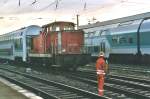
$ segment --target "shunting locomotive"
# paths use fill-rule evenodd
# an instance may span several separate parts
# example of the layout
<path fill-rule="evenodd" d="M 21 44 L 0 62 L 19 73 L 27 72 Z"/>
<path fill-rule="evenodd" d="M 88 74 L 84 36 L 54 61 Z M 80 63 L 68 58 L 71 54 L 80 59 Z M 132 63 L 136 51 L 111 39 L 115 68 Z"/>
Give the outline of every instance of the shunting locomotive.
<path fill-rule="evenodd" d="M 90 63 L 90 55 L 83 52 L 84 45 L 84 34 L 82 30 L 75 30 L 75 24 L 71 22 L 67 22 L 59 21 L 60 22 L 55 22 L 45 25 L 42 26 L 42 32 L 37 36 L 32 38 L 33 48 L 32 47 L 31 52 L 29 55 L 30 61 L 34 62 L 39 61 L 43 64 L 45 63 L 47 64 L 51 64 L 65 68 L 71 69 L 75 69 L 79 66 L 87 64 L 89 61 Z"/>

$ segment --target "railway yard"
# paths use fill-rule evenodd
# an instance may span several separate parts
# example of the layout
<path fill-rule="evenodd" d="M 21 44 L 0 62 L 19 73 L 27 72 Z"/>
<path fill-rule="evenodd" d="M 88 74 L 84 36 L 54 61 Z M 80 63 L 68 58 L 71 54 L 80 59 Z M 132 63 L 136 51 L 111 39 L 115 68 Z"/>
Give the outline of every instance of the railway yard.
<path fill-rule="evenodd" d="M 0 3 L 1 6 L 0 11 L 1 12 L 0 19 L 0 99 L 150 99 L 150 5 L 150 0 L 69 0 L 17 0 L 15 3 L 14 0 L 1 0 Z"/>
<path fill-rule="evenodd" d="M 11 88 L 6 92 L 2 93 L 14 93 L 18 94 L 17 99 L 22 95 L 26 98 L 33 99 L 150 99 L 150 72 L 149 61 L 150 57 L 149 48 L 149 42 L 146 40 L 149 35 L 150 30 L 148 26 L 150 26 L 150 19 L 148 15 L 150 16 L 150 13 L 144 13 L 138 15 L 126 17 L 93 24 L 89 24 L 86 26 L 81 26 L 80 29 L 75 29 L 76 24 L 72 22 L 62 21 L 56 21 L 42 26 L 34 25 L 30 25 L 26 27 L 1 35 L 0 36 L 0 77 L 5 80 L 19 87 L 20 90 L 9 91 L 11 90 Z M 9 99 L 5 94 L 0 95 L 3 96 Z M 4 81 L 3 83 L 7 86 L 8 86 Z M 142 65 L 135 65 L 140 64 Z"/>
<path fill-rule="evenodd" d="M 106 77 L 105 80 L 104 91 L 104 95 L 100 97 L 99 95 L 98 97 L 97 86 L 97 82 L 95 70 L 95 65 L 93 64 L 78 68 L 78 70 L 73 72 L 69 71 L 66 71 L 55 68 L 47 69 L 41 69 L 40 67 L 40 70 L 32 68 L 31 70 L 26 70 L 28 69 L 22 66 L 16 66 L 8 64 L 2 64 L 1 62 L 0 69 L 0 76 L 5 79 L 22 87 L 28 90 L 45 99 L 150 99 L 150 69 L 146 66 L 139 66 L 135 69 L 134 70 L 135 66 L 122 65 L 116 64 L 110 64 L 110 68 L 109 73 Z"/>

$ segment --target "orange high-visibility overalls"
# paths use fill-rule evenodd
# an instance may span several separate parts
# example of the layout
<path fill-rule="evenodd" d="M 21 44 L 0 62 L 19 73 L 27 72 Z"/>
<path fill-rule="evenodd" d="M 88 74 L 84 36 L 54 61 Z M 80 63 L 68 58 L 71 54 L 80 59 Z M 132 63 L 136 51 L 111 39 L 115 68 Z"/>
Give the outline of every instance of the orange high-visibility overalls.
<path fill-rule="evenodd" d="M 104 78 L 105 74 L 104 70 L 105 66 L 105 62 L 104 57 L 99 57 L 96 62 L 96 67 L 98 79 L 98 93 L 101 97 L 103 94 L 104 89 L 103 91 L 104 82 Z"/>

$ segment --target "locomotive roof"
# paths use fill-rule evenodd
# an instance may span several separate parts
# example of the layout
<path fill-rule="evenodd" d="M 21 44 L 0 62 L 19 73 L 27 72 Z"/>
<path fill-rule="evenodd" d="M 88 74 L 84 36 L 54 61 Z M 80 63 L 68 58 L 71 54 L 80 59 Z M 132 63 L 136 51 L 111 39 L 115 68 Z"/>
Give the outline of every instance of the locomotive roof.
<path fill-rule="evenodd" d="M 76 25 L 72 22 L 60 21 L 56 21 L 42 26 L 43 27 L 51 26 L 52 25 L 65 23 L 66 24 L 71 24 L 72 26 Z"/>
<path fill-rule="evenodd" d="M 148 17 L 150 17 L 150 12 L 146 12 L 146 13 L 139 14 L 126 17 L 114 19 L 106 21 L 101 22 L 97 22 L 93 24 L 91 24 L 79 26 L 79 29 L 86 29 L 96 27 L 108 25 L 113 24 L 126 22 L 134 20 L 142 19 Z"/>

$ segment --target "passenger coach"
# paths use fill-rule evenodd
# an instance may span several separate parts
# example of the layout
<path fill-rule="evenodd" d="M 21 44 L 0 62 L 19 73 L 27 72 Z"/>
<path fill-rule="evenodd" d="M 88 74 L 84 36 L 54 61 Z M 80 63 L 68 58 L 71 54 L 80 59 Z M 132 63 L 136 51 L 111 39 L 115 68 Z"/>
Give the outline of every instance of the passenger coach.
<path fill-rule="evenodd" d="M 82 28 L 85 33 L 84 37 L 85 39 L 85 44 L 87 47 L 87 52 L 91 53 L 92 57 L 98 58 L 97 57 L 99 51 L 103 51 L 106 55 L 105 57 L 109 59 L 109 62 L 114 63 L 133 64 L 150 64 L 150 39 L 149 40 L 150 34 L 149 36 L 150 28 L 150 13 L 148 12 L 149 13 L 144 13 L 140 14 L 112 20 L 102 22 L 98 22 L 96 23 L 83 26 L 79 26 L 81 30 Z"/>
<path fill-rule="evenodd" d="M 0 58 L 5 59 L 18 61 L 22 61 L 26 62 L 27 60 L 28 55 L 29 51 L 32 47 L 32 45 L 30 41 L 30 37 L 31 38 L 34 36 L 39 35 L 40 31 L 42 30 L 41 27 L 34 25 L 30 25 L 32 26 L 25 27 L 15 31 L 11 32 L 1 35 L 0 36 Z"/>

